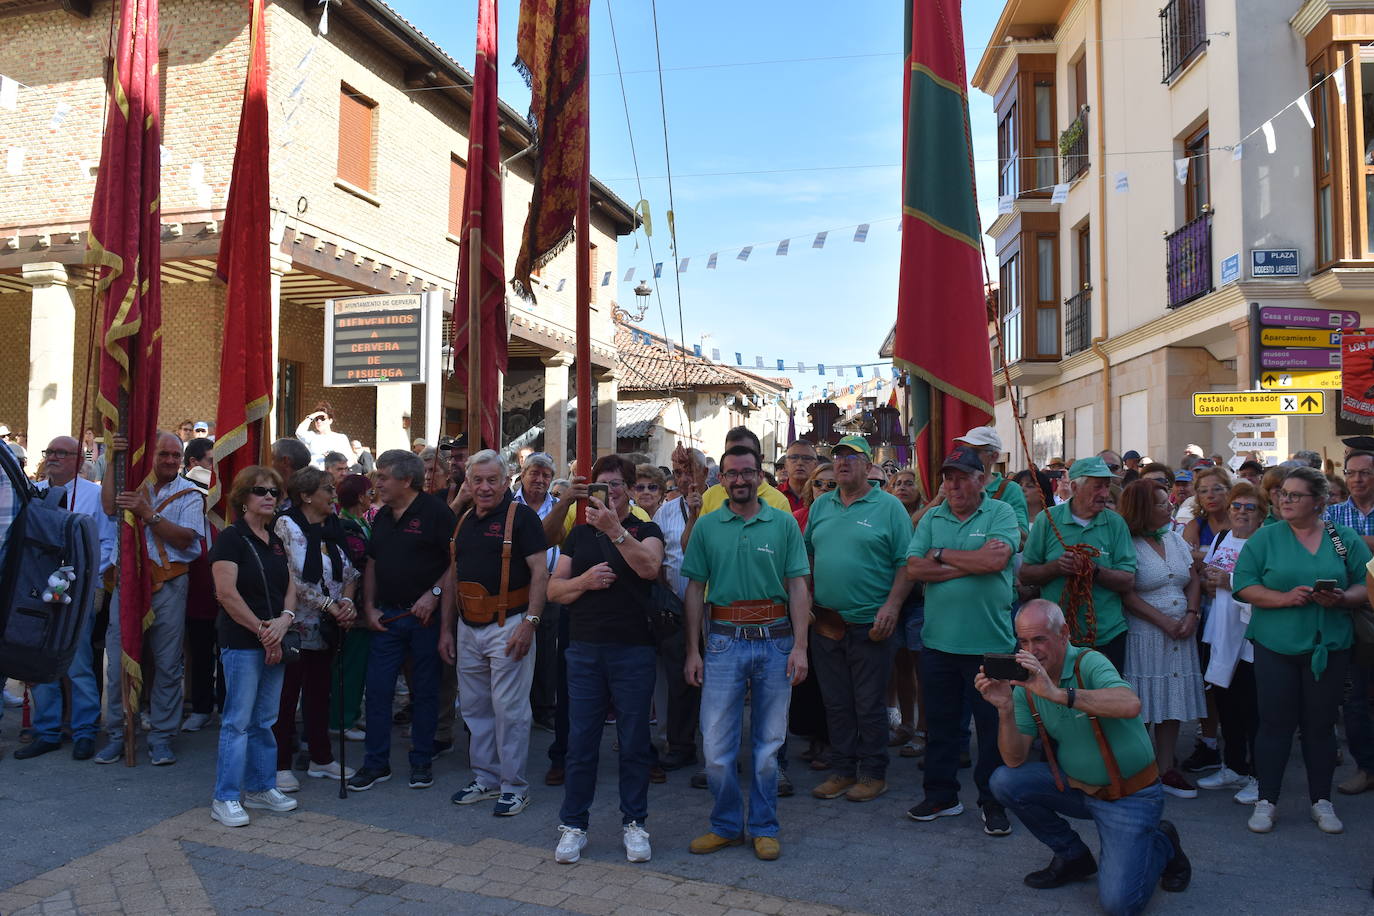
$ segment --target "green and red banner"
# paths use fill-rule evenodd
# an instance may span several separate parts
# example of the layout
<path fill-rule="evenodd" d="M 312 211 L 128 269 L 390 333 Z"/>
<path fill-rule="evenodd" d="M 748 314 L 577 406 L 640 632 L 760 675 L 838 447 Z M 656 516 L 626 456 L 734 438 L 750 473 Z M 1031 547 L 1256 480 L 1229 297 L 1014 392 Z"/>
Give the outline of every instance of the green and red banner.
<path fill-rule="evenodd" d="M 898 310 L 894 346 L 895 362 L 913 376 L 913 435 L 919 480 L 928 498 L 938 489 L 940 464 L 954 437 L 992 420 L 992 380 L 985 288 L 968 119 L 967 84 L 959 0 L 906 0 L 904 89 L 903 214 Z"/>
<path fill-rule="evenodd" d="M 160 132 L 157 0 L 122 0 L 109 84 L 108 113 L 94 195 L 86 257 L 95 274 L 100 339 L 97 413 L 108 450 L 116 434 L 128 439 L 127 463 L 121 474 L 116 457 L 117 484 L 130 491 L 153 481 L 162 354 L 160 284 Z M 127 511 L 120 515 L 118 577 L 125 716 L 137 716 L 142 685 L 143 631 L 151 624 L 152 563 L 146 553 L 142 522 Z"/>
<path fill-rule="evenodd" d="M 270 410 L 274 361 L 271 331 L 269 132 L 267 92 L 267 56 L 263 0 L 251 0 L 248 65 L 217 272 L 227 283 L 224 316 L 214 456 L 214 478 L 209 500 L 211 522 L 221 530 L 231 518 L 224 499 L 237 472 L 263 461 L 266 419 Z"/>

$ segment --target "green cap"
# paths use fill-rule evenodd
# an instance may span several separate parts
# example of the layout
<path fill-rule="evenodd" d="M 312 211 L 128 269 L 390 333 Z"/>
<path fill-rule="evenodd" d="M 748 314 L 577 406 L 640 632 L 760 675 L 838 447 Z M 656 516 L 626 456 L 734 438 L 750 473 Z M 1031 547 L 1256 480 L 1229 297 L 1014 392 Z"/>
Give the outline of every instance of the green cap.
<path fill-rule="evenodd" d="M 1072 465 L 1069 472 L 1069 479 L 1072 480 L 1087 477 L 1113 478 L 1115 476 L 1101 457 L 1095 456 L 1077 460 Z"/>
<path fill-rule="evenodd" d="M 857 453 L 862 454 L 871 460 L 873 456 L 872 447 L 864 437 L 858 435 L 851 434 L 840 439 L 833 448 L 832 451 L 842 448 L 848 448 Z"/>

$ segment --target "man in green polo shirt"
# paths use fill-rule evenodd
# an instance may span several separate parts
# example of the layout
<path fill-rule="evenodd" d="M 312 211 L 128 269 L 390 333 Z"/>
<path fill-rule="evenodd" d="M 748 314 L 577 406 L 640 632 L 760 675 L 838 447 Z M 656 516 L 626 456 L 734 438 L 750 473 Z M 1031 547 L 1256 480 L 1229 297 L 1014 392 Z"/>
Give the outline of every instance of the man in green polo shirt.
<path fill-rule="evenodd" d="M 1068 626 L 1059 606 L 1039 598 L 1027 603 L 1016 617 L 1017 660 L 1028 674 L 1025 681 L 993 680 L 981 671 L 974 682 L 979 691 L 998 711 L 998 742 L 1004 765 L 992 774 L 992 791 L 1054 855 L 1049 867 L 1026 875 L 1023 882 L 1035 889 L 1053 888 L 1097 874 L 1100 903 L 1108 913 L 1137 914 L 1147 905 L 1156 885 L 1174 893 L 1187 889 L 1192 871 L 1173 824 L 1160 818 L 1165 804 L 1150 738 L 1139 716 L 1140 700 L 1102 653 L 1070 644 Z M 1094 820 L 1100 839 L 1100 864 L 1064 817 Z M 1099 726 L 1120 776 L 1120 796 L 1115 798 L 1108 767 L 1093 724 Z M 1031 744 L 1040 734 L 1049 762 L 1029 762 Z"/>
<path fill-rule="evenodd" d="M 953 441 L 973 447 L 977 452 L 985 472 L 984 492 L 992 498 L 1006 503 L 1014 512 L 1021 534 L 1021 540 L 1012 546 L 1018 551 L 1030 528 L 1028 510 L 1024 493 L 1020 486 L 993 469 L 993 465 L 998 461 L 1003 451 L 1003 442 L 993 426 L 975 427 Z"/>
<path fill-rule="evenodd" d="M 962 813 L 957 772 L 961 748 L 961 717 L 966 704 L 971 702 L 979 746 L 974 777 L 986 835 L 1003 837 L 1012 831 L 1003 806 L 992 796 L 988 780 L 1002 761 L 998 755 L 996 710 L 979 696 L 972 685 L 985 653 L 1007 653 L 1014 644 L 1010 613 L 1012 599 L 1012 558 L 1022 536 L 1012 508 L 984 493 L 984 467 L 976 448 L 961 444 L 946 459 L 941 468 L 943 502 L 921 517 L 908 548 L 908 574 L 925 585 L 925 620 L 922 633 L 921 680 L 928 724 L 923 801 L 907 812 L 912 819 L 925 822 Z"/>
<path fill-rule="evenodd" d="M 779 776 L 778 751 L 786 739 L 791 688 L 807 676 L 807 630 L 811 604 L 805 580 L 811 570 L 799 529 L 791 515 L 759 501 L 758 488 L 762 470 L 760 455 L 745 444 L 728 448 L 721 460 L 721 481 L 729 490 L 729 502 L 715 512 L 701 517 L 691 533 L 681 572 L 689 581 L 685 597 L 685 632 L 695 634 L 702 630 L 703 604 L 709 589 L 710 615 L 705 663 L 696 638 L 687 640 L 684 676 L 689 685 L 702 687 L 700 715 L 707 782 L 715 800 L 709 832 L 691 842 L 690 852 L 704 855 L 745 841 L 744 803 L 737 771 L 745 697 L 750 696 L 753 776 L 750 789 L 747 826 L 758 858 L 771 861 L 779 856 L 777 805 Z"/>
<path fill-rule="evenodd" d="M 832 799 L 843 795 L 851 801 L 869 801 L 886 791 L 888 725 L 885 696 L 895 651 L 892 637 L 903 601 L 914 585 L 905 570 L 912 525 L 906 509 L 894 495 L 867 483 L 873 449 L 863 437 L 852 435 L 843 437 L 832 450 L 837 488 L 813 501 L 804 538 L 812 563 L 818 625 L 813 642 L 813 660 L 826 711 L 834 774 L 811 793 L 818 798 Z M 844 631 L 824 636 L 819 621 L 839 613 Z"/>
<path fill-rule="evenodd" d="M 1091 575 L 1092 620 L 1086 606 L 1076 608 L 1072 628 L 1075 644 L 1095 646 L 1120 670 L 1124 668 L 1127 624 L 1123 613 L 1121 594 L 1135 587 L 1136 554 L 1126 522 L 1106 505 L 1114 475 L 1100 456 L 1076 460 L 1070 468 L 1071 499 L 1063 504 L 1049 508 L 1037 518 L 1026 541 L 1020 573 L 1022 584 L 1040 586 L 1042 597 L 1059 605 L 1070 576 Z M 1065 544 L 1090 546 L 1099 552 L 1093 559 L 1065 552 Z"/>

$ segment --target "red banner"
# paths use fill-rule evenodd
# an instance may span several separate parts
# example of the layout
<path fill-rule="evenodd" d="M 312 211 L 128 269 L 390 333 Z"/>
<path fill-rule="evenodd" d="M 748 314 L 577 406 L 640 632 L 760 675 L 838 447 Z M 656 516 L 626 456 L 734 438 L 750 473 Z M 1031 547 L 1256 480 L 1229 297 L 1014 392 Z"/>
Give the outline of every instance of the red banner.
<path fill-rule="evenodd" d="M 86 259 L 94 270 L 100 322 L 99 381 L 96 406 L 107 449 L 116 433 L 128 439 L 127 465 L 118 483 L 128 491 L 153 481 L 161 366 L 160 261 L 160 133 L 157 0 L 122 0 L 109 89 L 108 113 L 93 202 Z M 142 686 L 142 633 L 151 623 L 151 577 L 142 524 L 131 513 L 123 512 L 119 524 L 118 584 L 125 716 L 137 717 Z"/>
<path fill-rule="evenodd" d="M 1366 423 L 1374 423 L 1374 330 L 1355 331 L 1341 334 L 1341 380 L 1342 386 L 1340 412 L 1345 419 Z"/>
<path fill-rule="evenodd" d="M 266 418 L 270 409 L 273 363 L 271 328 L 269 137 L 267 91 L 267 60 L 263 0 L 252 0 L 248 65 L 229 195 L 217 271 L 227 284 L 224 317 L 214 455 L 215 473 L 210 498 L 212 524 L 223 529 L 231 515 L 223 499 L 238 471 L 263 461 Z"/>
<path fill-rule="evenodd" d="M 497 57 L 497 22 L 495 0 L 479 0 L 473 98 L 467 168 L 465 182 L 458 280 L 453 312 L 455 329 L 452 340 L 456 368 L 461 378 L 467 380 L 467 357 L 470 332 L 468 320 L 470 297 L 474 282 L 479 295 L 480 333 L 479 351 L 481 355 L 478 398 L 481 414 L 481 443 L 468 443 L 473 453 L 483 447 L 500 448 L 500 375 L 507 370 L 507 328 L 501 186 Z M 481 253 L 477 278 L 472 277 L 473 229 L 479 229 Z"/>

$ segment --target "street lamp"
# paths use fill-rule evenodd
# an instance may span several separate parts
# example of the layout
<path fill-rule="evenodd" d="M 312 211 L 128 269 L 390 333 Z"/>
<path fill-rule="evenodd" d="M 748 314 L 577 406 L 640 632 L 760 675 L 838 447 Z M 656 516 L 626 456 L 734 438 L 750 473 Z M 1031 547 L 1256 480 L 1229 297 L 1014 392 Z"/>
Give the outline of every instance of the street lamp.
<path fill-rule="evenodd" d="M 455 369 L 454 362 L 454 349 L 451 343 L 447 343 L 441 349 L 441 366 L 447 380 L 453 377 Z"/>

